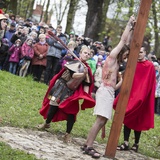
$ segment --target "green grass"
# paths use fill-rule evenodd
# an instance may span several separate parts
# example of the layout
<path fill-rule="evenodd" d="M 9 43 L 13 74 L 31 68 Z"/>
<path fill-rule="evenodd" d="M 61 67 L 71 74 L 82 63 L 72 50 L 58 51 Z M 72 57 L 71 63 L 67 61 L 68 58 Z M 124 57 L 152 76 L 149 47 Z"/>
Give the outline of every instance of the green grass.
<path fill-rule="evenodd" d="M 46 91 L 48 87 L 45 84 L 41 83 L 34 82 L 31 76 L 26 77 L 24 78 L 7 73 L 9 72 L 0 71 L 0 116 L 3 120 L 0 126 L 10 126 L 22 128 L 29 128 L 35 130 L 36 125 L 44 122 L 43 117 L 39 113 L 39 109 L 41 108 L 41 104 Z M 160 133 L 159 135 L 160 127 L 160 116 L 155 115 L 155 128 L 150 130 L 146 132 L 142 132 L 139 151 L 142 154 L 152 157 L 160 159 Z M 86 138 L 88 132 L 92 125 L 95 120 L 95 116 L 92 115 L 94 109 L 88 109 L 80 112 L 77 118 L 77 121 L 74 126 L 72 133 L 73 136 Z M 0 143 L 0 159 L 7 160 L 10 155 L 13 159 L 20 160 L 32 160 L 36 158 L 32 155 L 29 155 L 17 150 L 12 150 L 9 146 L 4 144 L 5 143 Z M 66 126 L 66 121 L 62 121 L 64 122 L 52 123 L 51 128 L 49 131 L 54 134 L 58 134 L 60 132 L 65 132 Z M 110 130 L 111 122 L 108 122 L 106 126 L 106 137 L 103 141 L 100 137 L 99 133 L 96 140 L 100 143 L 106 144 Z M 134 137 L 132 132 L 130 139 L 131 144 L 133 144 Z M 119 142 L 120 144 L 123 140 L 123 134 L 121 134 Z"/>
<path fill-rule="evenodd" d="M 22 151 L 18 150 L 14 150 L 10 148 L 10 146 L 0 142 L 0 159 L 3 160 L 36 160 L 35 156 L 30 154 L 30 155 Z"/>

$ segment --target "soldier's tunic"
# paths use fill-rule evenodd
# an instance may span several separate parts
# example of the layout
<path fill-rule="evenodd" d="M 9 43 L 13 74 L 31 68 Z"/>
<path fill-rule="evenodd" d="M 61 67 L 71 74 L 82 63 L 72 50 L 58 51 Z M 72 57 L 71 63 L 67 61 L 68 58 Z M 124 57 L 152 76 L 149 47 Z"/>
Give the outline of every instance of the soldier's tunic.
<path fill-rule="evenodd" d="M 76 116 L 79 111 L 79 109 L 85 110 L 87 108 L 91 108 L 95 106 L 95 101 L 91 96 L 91 92 L 93 88 L 93 78 L 91 70 L 87 63 L 83 63 L 87 66 L 88 70 L 88 74 L 84 77 L 81 78 L 77 80 L 73 80 L 72 75 L 75 72 L 84 72 L 83 68 L 78 61 L 74 61 L 73 64 L 69 64 L 64 68 L 58 74 L 54 76 L 50 82 L 50 84 L 43 101 L 42 108 L 40 109 L 40 113 L 46 120 L 49 107 L 49 105 L 57 105 L 59 109 L 53 119 L 53 122 L 65 120 L 67 119 L 67 114 L 72 114 Z M 88 94 L 84 91 L 83 87 L 86 85 L 90 86 L 89 87 L 89 92 Z M 84 99 L 83 103 L 79 107 L 79 101 L 80 99 Z M 86 76 L 90 77 L 89 78 L 89 82 L 87 77 Z"/>

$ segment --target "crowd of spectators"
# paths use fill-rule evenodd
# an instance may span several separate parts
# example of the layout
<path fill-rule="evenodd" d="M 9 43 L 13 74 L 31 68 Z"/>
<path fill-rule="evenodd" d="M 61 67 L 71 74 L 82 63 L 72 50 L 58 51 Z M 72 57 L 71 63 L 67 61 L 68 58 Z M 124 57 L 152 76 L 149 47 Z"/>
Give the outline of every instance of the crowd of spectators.
<path fill-rule="evenodd" d="M 102 66 L 104 61 L 111 50 L 112 46 L 107 43 L 106 36 L 104 39 L 104 43 L 97 41 L 93 42 L 93 40 L 87 37 L 76 35 L 73 31 L 68 34 L 62 34 L 62 26 L 58 25 L 55 30 L 51 24 L 48 25 L 42 22 L 38 23 L 34 23 L 29 19 L 24 20 L 18 16 L 13 15 L 3 14 L 7 20 L 7 26 L 2 40 L 2 44 L 0 52 L 3 52 L 3 58 L 0 58 L 0 66 L 1 70 L 5 70 L 10 72 L 13 74 L 25 77 L 27 75 L 32 73 L 34 80 L 48 84 L 51 78 L 57 73 L 58 73 L 64 63 L 69 60 L 74 58 L 61 44 L 54 39 L 49 36 L 48 33 L 49 30 L 53 32 L 57 37 L 61 39 L 64 43 L 75 55 L 79 57 L 80 50 L 83 45 L 87 45 L 91 49 L 92 55 L 88 62 L 92 70 L 93 75 L 96 72 L 97 66 Z M 44 79 L 41 78 L 44 72 Z"/>

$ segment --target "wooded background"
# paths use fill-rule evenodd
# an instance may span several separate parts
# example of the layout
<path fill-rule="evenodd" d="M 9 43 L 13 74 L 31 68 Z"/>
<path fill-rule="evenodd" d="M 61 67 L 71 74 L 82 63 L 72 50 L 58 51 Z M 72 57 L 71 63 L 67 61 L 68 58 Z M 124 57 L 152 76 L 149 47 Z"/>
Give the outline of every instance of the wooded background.
<path fill-rule="evenodd" d="M 48 22 L 48 17 L 54 14 L 56 14 L 57 24 L 61 24 L 65 14 L 67 14 L 65 33 L 69 33 L 74 30 L 73 25 L 75 19 L 79 18 L 75 16 L 77 10 L 84 6 L 82 5 L 84 1 L 86 1 L 87 6 L 85 6 L 87 10 L 86 20 L 84 20 L 85 26 L 84 36 L 90 38 L 94 40 L 102 41 L 105 36 L 110 36 L 112 39 L 112 44 L 113 46 L 117 44 L 120 36 L 129 18 L 132 14 L 137 15 L 140 3 L 140 0 L 60 0 L 57 5 L 56 0 L 39 0 L 43 7 L 43 13 L 42 17 L 44 22 Z M 144 38 L 144 43 L 146 44 L 148 52 L 152 52 L 158 57 L 160 57 L 160 47 L 159 43 L 160 39 L 159 37 L 160 25 L 159 21 L 160 19 L 160 2 L 156 0 L 152 0 L 152 6 L 150 10 L 150 13 Z M 37 0 L 0 0 L 0 7 L 7 13 L 18 15 L 26 19 L 32 17 L 33 10 L 33 6 Z M 108 10 L 111 4 L 115 4 L 115 12 L 112 19 L 109 19 L 107 16 Z"/>

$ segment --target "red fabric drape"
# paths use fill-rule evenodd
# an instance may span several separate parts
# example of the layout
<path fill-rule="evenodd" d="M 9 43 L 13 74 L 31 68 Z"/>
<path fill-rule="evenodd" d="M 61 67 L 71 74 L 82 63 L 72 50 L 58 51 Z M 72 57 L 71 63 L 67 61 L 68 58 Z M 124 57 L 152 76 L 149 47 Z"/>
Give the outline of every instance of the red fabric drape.
<path fill-rule="evenodd" d="M 127 107 L 124 119 L 124 124 L 131 129 L 138 131 L 147 130 L 151 129 L 149 128 L 154 128 L 154 111 L 155 91 L 156 82 L 155 75 L 155 70 L 153 65 L 152 62 L 148 61 L 143 61 L 145 62 L 138 62 L 137 65 L 133 82 Z M 115 109 L 118 101 L 118 99 L 119 95 L 118 95 L 115 100 L 114 103 L 114 107 Z"/>

